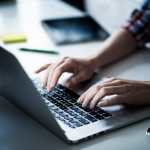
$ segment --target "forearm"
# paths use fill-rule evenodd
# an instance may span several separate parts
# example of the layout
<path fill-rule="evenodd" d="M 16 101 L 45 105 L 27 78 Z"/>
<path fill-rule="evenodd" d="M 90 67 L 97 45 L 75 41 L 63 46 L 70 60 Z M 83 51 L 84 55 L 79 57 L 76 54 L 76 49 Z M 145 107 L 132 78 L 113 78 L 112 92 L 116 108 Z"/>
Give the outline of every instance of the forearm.
<path fill-rule="evenodd" d="M 87 60 L 91 61 L 92 65 L 93 65 L 94 69 L 96 69 L 100 67 L 102 67 L 119 59 L 127 55 L 132 52 L 136 49 L 138 45 L 135 39 L 129 32 L 122 28 L 106 40 L 99 48 L 86 58 Z"/>

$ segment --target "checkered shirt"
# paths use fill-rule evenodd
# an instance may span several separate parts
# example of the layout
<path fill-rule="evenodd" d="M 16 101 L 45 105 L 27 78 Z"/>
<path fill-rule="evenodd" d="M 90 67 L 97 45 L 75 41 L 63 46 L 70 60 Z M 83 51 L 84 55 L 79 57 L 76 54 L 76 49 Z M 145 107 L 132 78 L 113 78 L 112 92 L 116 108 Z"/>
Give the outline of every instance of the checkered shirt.
<path fill-rule="evenodd" d="M 130 32 L 135 38 L 138 43 L 139 46 L 142 47 L 146 45 L 146 44 L 150 42 L 150 0 L 145 0 L 142 5 L 140 9 L 136 9 L 133 11 L 131 16 L 129 20 L 127 25 L 124 26 L 124 28 Z"/>

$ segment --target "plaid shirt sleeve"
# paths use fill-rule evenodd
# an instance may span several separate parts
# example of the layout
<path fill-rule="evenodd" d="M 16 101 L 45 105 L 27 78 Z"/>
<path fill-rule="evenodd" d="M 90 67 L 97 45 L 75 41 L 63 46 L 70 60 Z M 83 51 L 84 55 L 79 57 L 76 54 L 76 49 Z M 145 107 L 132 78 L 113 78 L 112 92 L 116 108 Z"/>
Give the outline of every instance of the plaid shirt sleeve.
<path fill-rule="evenodd" d="M 132 12 L 131 18 L 129 20 L 128 24 L 125 26 L 123 27 L 127 30 L 133 35 L 138 43 L 139 46 L 142 47 L 149 42 L 150 42 L 150 0 L 145 0 L 140 10 L 136 9 Z"/>

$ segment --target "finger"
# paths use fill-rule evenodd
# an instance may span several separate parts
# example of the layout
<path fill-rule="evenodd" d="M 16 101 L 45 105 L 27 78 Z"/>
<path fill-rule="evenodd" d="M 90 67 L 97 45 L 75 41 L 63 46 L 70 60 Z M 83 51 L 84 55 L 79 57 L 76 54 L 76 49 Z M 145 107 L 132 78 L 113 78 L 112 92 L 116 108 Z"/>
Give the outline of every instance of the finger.
<path fill-rule="evenodd" d="M 111 90 L 107 92 L 109 93 L 105 93 L 108 94 L 116 94 L 113 92 L 119 92 L 120 90 L 119 88 L 119 90 L 115 88 L 118 86 L 123 83 L 119 82 L 121 81 L 116 80 L 116 81 L 110 83 L 106 83 L 106 82 L 102 84 L 103 83 L 99 83 L 94 86 L 94 88 L 93 88 L 89 91 L 88 92 L 83 98 L 82 96 L 83 107 L 85 107 L 92 101 L 91 109 L 92 107 L 93 109 L 98 101 L 99 101 L 100 96 L 102 96 L 102 97 L 106 95 L 100 95 L 98 94 L 101 89 L 105 90 L 103 89 L 106 87 L 116 87 L 113 89 L 109 88 L 107 88 Z M 93 102 L 93 99 L 95 95 L 98 95 L 99 97 L 96 97 Z M 123 86 L 122 87 L 123 89 Z"/>
<path fill-rule="evenodd" d="M 51 64 L 47 64 L 43 66 L 42 67 L 35 71 L 35 73 L 38 73 L 48 68 Z"/>
<path fill-rule="evenodd" d="M 47 81 L 49 73 L 50 68 L 49 66 L 45 74 L 42 82 L 42 86 L 40 87 L 45 88 L 47 84 Z"/>
<path fill-rule="evenodd" d="M 86 94 L 86 96 L 84 98 L 83 102 L 82 107 L 87 107 L 95 95 L 98 93 L 99 89 L 98 89 L 94 87 Z"/>
<path fill-rule="evenodd" d="M 94 108 L 101 99 L 108 95 L 112 95 L 116 94 L 119 95 L 123 93 L 126 93 L 127 92 L 127 88 L 124 86 L 114 86 L 110 87 L 103 87 L 95 96 L 92 101 L 91 108 Z"/>
<path fill-rule="evenodd" d="M 97 91 L 97 89 L 99 90 L 103 87 L 112 86 L 116 86 L 120 85 L 120 83 L 116 81 L 115 81 L 111 83 L 109 83 L 110 79 L 108 82 L 102 82 L 97 84 L 93 86 L 89 89 L 87 90 L 89 91 L 87 91 L 81 95 L 77 102 L 80 103 L 82 103 L 84 100 L 87 94 L 94 88 L 96 88 L 95 90 Z M 87 101 L 88 104 L 90 100 L 91 101 L 91 98 L 89 101 L 89 99 L 87 99 L 88 103 Z M 112 82 L 112 79 L 111 80 Z"/>
<path fill-rule="evenodd" d="M 101 82 L 102 84 L 105 83 L 113 82 L 114 81 L 119 79 L 117 78 L 114 77 L 110 78 L 106 80 Z"/>
<path fill-rule="evenodd" d="M 85 92 L 81 95 L 77 101 L 78 103 L 82 103 L 86 96 L 92 89 L 93 87 L 94 89 L 94 85 L 92 86 Z"/>
<path fill-rule="evenodd" d="M 56 63 L 52 66 L 51 67 L 49 71 L 49 75 L 47 81 L 48 92 L 49 91 L 51 91 L 53 87 L 50 85 L 52 84 L 51 81 L 54 81 L 52 79 L 55 71 L 57 67 L 64 63 L 64 59 Z"/>
<path fill-rule="evenodd" d="M 118 81 L 126 83 L 136 83 L 138 81 L 134 80 L 131 80 L 119 78 L 113 77 L 111 78 L 110 78 L 100 83 L 106 83 Z"/>
<path fill-rule="evenodd" d="M 111 98 L 98 103 L 99 108 L 100 107 L 103 107 L 113 105 L 120 104 L 125 102 L 126 96 L 118 95 L 120 96 L 115 96 Z"/>
<path fill-rule="evenodd" d="M 51 89 L 55 87 L 58 81 L 58 80 L 62 74 L 63 73 L 69 71 L 71 69 L 71 65 L 66 62 L 63 63 L 56 68 L 52 76 L 50 77 L 49 75 L 49 81 L 48 82 L 50 83 L 50 87 Z"/>

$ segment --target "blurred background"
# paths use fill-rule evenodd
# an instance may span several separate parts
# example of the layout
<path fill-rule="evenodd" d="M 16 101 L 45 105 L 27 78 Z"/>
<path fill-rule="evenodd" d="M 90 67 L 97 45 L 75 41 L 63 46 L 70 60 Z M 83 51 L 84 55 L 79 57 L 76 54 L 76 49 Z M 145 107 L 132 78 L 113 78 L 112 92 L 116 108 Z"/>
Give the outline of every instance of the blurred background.
<path fill-rule="evenodd" d="M 25 35 L 28 41 L 24 42 L 20 42 L 5 44 L 0 38 L 0 45 L 4 47 L 10 51 L 17 56 L 19 60 L 23 65 L 25 67 L 26 71 L 32 74 L 34 69 L 47 63 L 56 61 L 60 59 L 65 56 L 78 57 L 83 57 L 90 54 L 94 50 L 104 41 L 100 40 L 97 41 L 93 40 L 86 42 L 62 45 L 57 45 L 52 37 L 53 36 L 49 36 L 49 30 L 45 30 L 42 23 L 45 20 L 56 20 L 62 18 L 70 18 L 81 17 L 89 16 L 98 26 L 103 28 L 105 32 L 110 35 L 125 24 L 134 8 L 138 8 L 141 4 L 143 0 L 0 0 L 0 34 L 9 32 L 22 31 Z M 59 55 L 49 55 L 42 53 L 34 53 L 20 52 L 18 49 L 22 47 L 33 48 L 52 50 L 55 50 L 59 52 Z M 43 60 L 39 61 L 32 64 L 27 62 L 26 60 L 31 58 L 32 60 L 33 56 L 35 59 L 42 56 Z M 68 29 L 61 31 L 61 35 L 65 33 Z M 65 37 L 71 36 L 68 38 L 71 39 L 72 32 Z M 57 36 L 58 38 L 63 37 L 61 36 Z"/>

